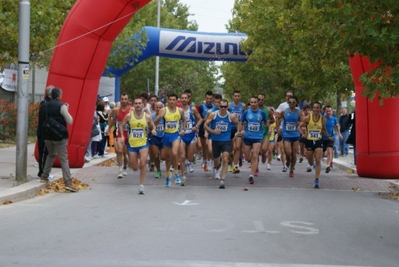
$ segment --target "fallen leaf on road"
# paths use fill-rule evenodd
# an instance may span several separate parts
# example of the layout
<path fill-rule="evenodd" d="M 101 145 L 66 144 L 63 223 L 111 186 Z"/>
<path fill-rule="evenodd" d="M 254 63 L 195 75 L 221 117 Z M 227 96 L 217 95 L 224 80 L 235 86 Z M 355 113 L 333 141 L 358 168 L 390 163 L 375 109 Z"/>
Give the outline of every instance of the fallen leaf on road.
<path fill-rule="evenodd" d="M 208 180 L 212 180 L 213 179 L 211 175 L 209 178 L 208 176 Z"/>
<path fill-rule="evenodd" d="M 97 165 L 97 166 L 106 167 L 112 167 L 116 166 L 115 161 L 113 158 L 111 159 L 109 159 L 98 164 Z"/>
<path fill-rule="evenodd" d="M 243 188 L 243 191 L 248 191 L 250 189 L 246 188 Z"/>
<path fill-rule="evenodd" d="M 11 200 L 7 200 L 3 202 L 3 205 L 5 205 L 13 203 Z"/>
<path fill-rule="evenodd" d="M 354 174 L 355 173 L 354 169 L 348 169 L 347 168 L 346 173 L 350 174 Z"/>
<path fill-rule="evenodd" d="M 55 192 L 62 193 L 66 193 L 70 191 L 66 190 L 65 189 L 65 185 L 64 180 L 65 179 L 61 178 L 57 180 L 47 184 L 45 188 L 40 189 L 36 194 L 42 196 L 46 194 Z M 72 177 L 72 181 L 74 186 L 80 190 L 85 190 L 88 186 L 88 184 L 86 184 L 80 181 L 76 178 Z"/>
<path fill-rule="evenodd" d="M 361 191 L 360 187 L 354 187 L 356 188 L 352 188 L 352 190 L 357 191 Z"/>

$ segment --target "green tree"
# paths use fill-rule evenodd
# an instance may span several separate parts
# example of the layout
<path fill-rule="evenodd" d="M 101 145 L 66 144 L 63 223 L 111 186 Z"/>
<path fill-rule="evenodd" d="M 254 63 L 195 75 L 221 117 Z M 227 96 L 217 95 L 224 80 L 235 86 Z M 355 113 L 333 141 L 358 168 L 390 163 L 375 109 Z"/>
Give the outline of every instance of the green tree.
<path fill-rule="evenodd" d="M 379 67 L 372 71 L 363 75 L 360 79 L 367 90 L 363 93 L 371 99 L 376 96 L 375 92 L 378 92 L 378 98 L 381 100 L 389 97 L 393 97 L 399 94 L 399 71 L 398 67 L 399 59 L 399 33 L 398 20 L 399 6 L 397 0 L 370 0 L 366 1 L 350 0 L 331 1 L 313 0 L 312 3 L 314 7 L 324 12 L 323 18 L 324 22 L 331 25 L 332 33 L 338 41 L 334 44 L 341 50 L 347 52 L 349 56 L 359 54 L 369 57 L 372 63 L 379 63 Z"/>
<path fill-rule="evenodd" d="M 40 66 L 47 66 L 57 39 L 61 28 L 66 17 L 76 0 L 65 0 L 61 1 L 51 0 L 30 0 L 31 16 L 30 53 L 38 55 L 36 63 Z M 3 66 L 13 62 L 17 62 L 18 56 L 18 37 L 19 5 L 19 1 L 11 0 L 0 0 L 0 24 L 1 22 L 0 32 L 2 36 L 0 58 L 0 64 Z"/>
<path fill-rule="evenodd" d="M 317 100 L 323 100 L 350 92 L 346 89 L 353 87 L 349 70 L 348 62 L 344 51 L 335 45 L 338 37 L 332 33 L 330 24 L 325 22 L 320 15 L 320 10 L 311 5 L 308 0 L 296 1 L 264 0 L 236 0 L 233 12 L 233 18 L 229 26 L 230 30 L 248 33 L 248 39 L 243 45 L 243 49 L 249 53 L 249 60 L 262 71 L 271 86 L 270 93 L 282 96 L 284 91 L 291 88 L 300 99 Z"/>
<path fill-rule="evenodd" d="M 217 70 L 216 66 L 212 62 L 187 60 L 167 58 L 160 58 L 160 88 L 164 88 L 171 92 L 181 93 L 185 89 L 190 89 L 195 92 L 194 97 L 202 96 L 204 91 L 211 90 L 215 87 L 216 80 L 214 76 Z M 107 64 L 109 66 L 116 66 L 121 67 L 128 63 L 126 58 L 134 58 L 140 55 L 141 51 L 148 41 L 145 35 L 135 42 L 132 42 L 132 36 L 139 33 L 142 27 L 147 26 L 156 26 L 157 16 L 157 1 L 152 1 L 146 6 L 138 11 L 114 43 L 112 52 Z M 122 76 L 121 81 L 121 91 L 127 92 L 131 96 L 139 94 L 147 89 L 147 78 L 150 82 L 150 88 L 152 92 L 155 85 L 155 58 L 151 58 L 136 66 L 130 71 Z M 167 28 L 197 31 L 198 27 L 196 21 L 188 21 L 189 13 L 188 7 L 177 0 L 168 0 L 162 1 L 161 14 L 161 27 Z M 119 48 L 124 46 L 124 50 Z"/>

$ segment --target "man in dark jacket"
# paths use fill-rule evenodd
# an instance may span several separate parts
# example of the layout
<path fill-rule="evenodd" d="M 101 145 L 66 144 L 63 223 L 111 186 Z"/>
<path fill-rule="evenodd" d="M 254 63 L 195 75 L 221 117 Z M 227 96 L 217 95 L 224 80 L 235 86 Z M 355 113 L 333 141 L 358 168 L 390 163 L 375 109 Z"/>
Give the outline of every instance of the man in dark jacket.
<path fill-rule="evenodd" d="M 43 130 L 42 134 L 48 153 L 47 159 L 40 180 L 42 182 L 47 182 L 49 181 L 48 177 L 50 172 L 56 156 L 58 155 L 62 170 L 62 172 L 65 184 L 65 189 L 71 192 L 76 192 L 79 190 L 73 186 L 70 172 L 68 158 L 67 147 L 68 131 L 63 137 L 60 141 L 52 140 L 53 138 L 49 136 Z M 68 104 L 61 102 L 62 94 L 62 90 L 58 88 L 53 88 L 51 92 L 51 100 L 40 106 L 39 118 L 46 118 L 46 116 L 53 119 L 63 126 L 67 127 L 67 124 L 72 124 L 73 120 L 71 116 L 68 111 Z"/>
<path fill-rule="evenodd" d="M 45 146 L 45 140 L 43 139 L 42 132 L 42 124 L 45 119 L 45 114 L 41 114 L 44 116 L 38 118 L 37 136 L 39 157 L 38 162 L 39 167 L 38 178 L 40 178 L 41 177 L 48 153 L 48 152 Z M 40 107 L 46 103 L 47 102 L 51 100 L 51 92 L 54 87 L 55 86 L 50 85 L 45 88 L 45 99 L 40 102 Z M 49 178 L 54 176 L 50 175 L 49 174 Z"/>

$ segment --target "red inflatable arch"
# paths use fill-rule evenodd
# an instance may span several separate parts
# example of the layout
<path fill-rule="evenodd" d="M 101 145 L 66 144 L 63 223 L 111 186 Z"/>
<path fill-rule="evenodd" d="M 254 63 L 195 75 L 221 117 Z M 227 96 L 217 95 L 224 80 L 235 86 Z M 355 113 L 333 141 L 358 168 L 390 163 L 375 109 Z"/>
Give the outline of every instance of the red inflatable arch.
<path fill-rule="evenodd" d="M 70 167 L 78 168 L 84 166 L 84 156 L 90 136 L 92 122 L 99 82 L 107 61 L 111 48 L 112 43 L 136 12 L 151 0 L 78 0 L 73 7 L 65 21 L 59 36 L 49 69 L 47 85 L 53 85 L 62 89 L 63 93 L 62 101 L 69 104 L 69 110 L 74 120 L 73 124 L 69 128 L 70 135 L 68 149 Z M 35 152 L 36 160 L 39 154 Z M 54 164 L 59 166 L 59 161 Z"/>
<path fill-rule="evenodd" d="M 356 55 L 350 59 L 351 71 L 355 86 L 356 100 L 356 150 L 357 154 L 356 163 L 358 176 L 367 177 L 390 179 L 399 178 L 399 169 L 397 165 L 399 161 L 398 124 L 395 120 L 399 117 L 399 98 L 390 98 L 384 100 L 384 105 L 380 106 L 379 102 L 376 98 L 371 102 L 361 94 L 365 90 L 359 80 L 360 75 L 373 69 L 378 66 L 370 63 L 369 58 Z"/>

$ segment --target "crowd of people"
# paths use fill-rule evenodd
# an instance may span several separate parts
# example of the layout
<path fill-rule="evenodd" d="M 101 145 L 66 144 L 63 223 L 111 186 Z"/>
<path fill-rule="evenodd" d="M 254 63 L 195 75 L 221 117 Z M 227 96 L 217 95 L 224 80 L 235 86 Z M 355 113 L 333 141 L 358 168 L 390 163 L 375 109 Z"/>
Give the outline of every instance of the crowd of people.
<path fill-rule="evenodd" d="M 290 91 L 286 93 L 284 102 L 276 109 L 265 104 L 265 94 L 252 95 L 247 104 L 242 103 L 240 91 L 234 90 L 231 103 L 211 91 L 206 92 L 202 104 L 193 103 L 191 90 L 186 90 L 180 95 L 172 93 L 167 96 L 165 104 L 159 101 L 158 96 L 143 93 L 131 101 L 126 93 L 122 93 L 117 107 L 104 111 L 105 101 L 98 102 L 94 120 L 101 124 L 101 140 L 105 140 L 109 135 L 114 136 L 114 143 L 118 171 L 117 178 L 121 179 L 128 174 L 127 169 L 129 165 L 135 171 L 140 171 L 139 195 L 145 193 L 144 187 L 147 168 L 151 171 L 155 171 L 155 178 L 162 178 L 161 160 L 165 162 L 164 178 L 166 187 L 170 187 L 172 183 L 186 187 L 188 174 L 194 171 L 193 164 L 198 160 L 202 160 L 201 168 L 206 172 L 213 172 L 214 178 L 219 180 L 219 188 L 224 189 L 227 172 L 239 173 L 243 161 L 249 163 L 251 171 L 248 180 L 248 184 L 254 184 L 259 172 L 259 162 L 266 163 L 266 169 L 270 171 L 273 158 L 282 163 L 282 172 L 287 172 L 290 178 L 294 178 L 297 161 L 308 161 L 306 172 L 315 171 L 313 187 L 318 189 L 321 170 L 321 158 L 327 156 L 327 166 L 324 173 L 329 173 L 333 165 L 334 157 L 349 155 L 347 141 L 352 120 L 347 114 L 346 109 L 342 109 L 342 116 L 338 121 L 331 106 L 324 106 L 319 102 L 306 105 L 300 111 L 298 98 Z M 102 157 L 106 141 L 100 141 L 98 150 L 92 149 L 92 153 L 98 151 L 98 155 Z"/>

